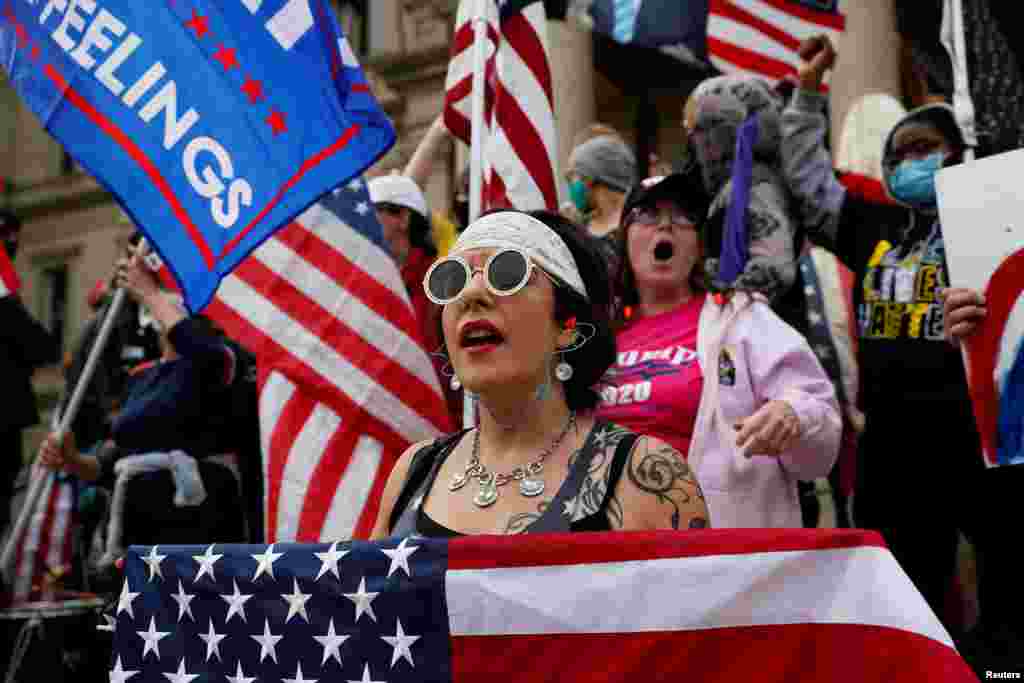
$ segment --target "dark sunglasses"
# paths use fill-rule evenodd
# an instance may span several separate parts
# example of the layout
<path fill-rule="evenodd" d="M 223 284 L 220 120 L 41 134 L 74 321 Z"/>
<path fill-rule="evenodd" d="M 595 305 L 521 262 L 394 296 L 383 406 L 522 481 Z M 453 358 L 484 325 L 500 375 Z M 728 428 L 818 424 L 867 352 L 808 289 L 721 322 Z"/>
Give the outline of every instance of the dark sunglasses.
<path fill-rule="evenodd" d="M 376 210 L 385 212 L 391 215 L 399 215 L 403 211 L 404 207 L 394 204 L 381 202 L 374 205 Z"/>
<path fill-rule="evenodd" d="M 524 288 L 530 280 L 534 270 L 541 272 L 557 285 L 557 281 L 545 271 L 534 264 L 524 252 L 514 248 L 506 248 L 496 252 L 489 257 L 482 269 L 472 269 L 466 260 L 458 255 L 452 255 L 436 261 L 424 276 L 424 288 L 429 299 L 438 305 L 446 305 L 459 299 L 477 272 L 483 272 L 485 285 L 490 292 L 497 296 L 510 296 Z"/>

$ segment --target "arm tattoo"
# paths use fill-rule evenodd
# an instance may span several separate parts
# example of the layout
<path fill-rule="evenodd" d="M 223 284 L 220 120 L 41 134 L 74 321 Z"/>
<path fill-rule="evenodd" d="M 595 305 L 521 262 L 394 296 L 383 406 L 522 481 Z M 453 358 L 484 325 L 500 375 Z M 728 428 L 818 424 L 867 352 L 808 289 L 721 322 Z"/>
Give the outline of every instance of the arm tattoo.
<path fill-rule="evenodd" d="M 702 528 L 707 525 L 704 512 L 703 494 L 689 466 L 676 451 L 665 443 L 652 447 L 649 440 L 645 438 L 634 450 L 629 462 L 627 473 L 631 482 L 642 492 L 655 497 L 659 504 L 671 506 L 670 525 L 673 529 L 680 529 L 681 519 L 684 512 L 688 514 L 687 528 Z"/>

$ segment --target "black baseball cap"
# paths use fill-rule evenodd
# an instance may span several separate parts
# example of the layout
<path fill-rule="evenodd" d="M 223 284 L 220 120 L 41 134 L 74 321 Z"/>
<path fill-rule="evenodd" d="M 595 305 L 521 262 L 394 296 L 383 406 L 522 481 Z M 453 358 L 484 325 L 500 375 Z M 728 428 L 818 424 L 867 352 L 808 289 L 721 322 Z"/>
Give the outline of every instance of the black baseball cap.
<path fill-rule="evenodd" d="M 667 199 L 675 202 L 699 224 L 706 218 L 710 206 L 711 200 L 698 177 L 690 173 L 675 173 L 670 175 L 650 177 L 641 181 L 632 188 L 626 198 L 622 214 L 623 225 L 630 212 L 639 206 L 649 205 L 660 199 Z"/>

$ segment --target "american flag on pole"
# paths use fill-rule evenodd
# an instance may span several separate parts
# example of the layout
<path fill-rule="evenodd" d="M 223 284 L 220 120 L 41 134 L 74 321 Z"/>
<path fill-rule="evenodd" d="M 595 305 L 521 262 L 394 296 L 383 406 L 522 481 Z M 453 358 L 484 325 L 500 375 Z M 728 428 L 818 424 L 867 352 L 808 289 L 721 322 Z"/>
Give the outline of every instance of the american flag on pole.
<path fill-rule="evenodd" d="M 545 7 L 541 0 L 487 0 L 488 40 L 486 69 L 483 208 L 557 209 L 558 202 L 556 175 L 557 143 L 551 70 L 549 65 Z M 473 70 L 473 18 L 477 0 L 461 0 L 459 7 L 446 84 L 444 121 L 451 133 L 467 145 L 471 144 L 471 110 Z"/>
<path fill-rule="evenodd" d="M 372 530 L 383 489 L 394 462 L 409 444 L 439 435 L 451 428 L 444 400 L 399 272 L 385 247 L 364 181 L 355 179 L 311 207 L 258 248 L 225 279 L 204 312 L 257 357 L 260 424 L 264 474 L 265 527 L 268 541 L 315 541 L 325 538 L 363 538 Z"/>
<path fill-rule="evenodd" d="M 711 530 L 696 532 L 592 533 L 570 535 L 393 540 L 309 545 L 132 547 L 127 557 L 123 587 L 115 607 L 111 683 L 187 683 L 191 681 L 379 682 L 446 681 L 758 681 L 763 683 L 888 681 L 968 682 L 978 680 L 953 648 L 952 640 L 876 534 L 862 531 L 776 530 Z"/>
<path fill-rule="evenodd" d="M 801 60 L 797 51 L 802 41 L 820 34 L 827 34 L 837 47 L 845 25 L 845 17 L 837 10 L 837 0 L 711 0 L 707 28 L 707 45 L 709 59 L 714 66 L 724 73 L 745 72 L 763 77 L 774 83 L 791 74 L 795 75 Z"/>
<path fill-rule="evenodd" d="M 8 254 L 4 246 L 0 244 L 0 298 L 15 294 L 20 290 L 20 279 Z"/>
<path fill-rule="evenodd" d="M 47 479 L 41 496 L 31 511 L 28 523 L 17 542 L 11 593 L 14 601 L 23 601 L 39 597 L 48 574 L 70 571 L 73 558 L 74 525 L 77 521 L 77 481 L 66 475 L 50 475 Z M 32 468 L 31 472 L 36 476 L 47 476 Z"/>

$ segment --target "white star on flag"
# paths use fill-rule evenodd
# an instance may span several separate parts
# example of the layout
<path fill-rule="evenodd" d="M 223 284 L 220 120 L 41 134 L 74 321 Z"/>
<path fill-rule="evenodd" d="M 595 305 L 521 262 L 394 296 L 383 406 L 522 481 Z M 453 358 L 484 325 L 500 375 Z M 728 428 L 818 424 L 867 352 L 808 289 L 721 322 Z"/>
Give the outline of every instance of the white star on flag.
<path fill-rule="evenodd" d="M 219 645 L 220 641 L 227 637 L 227 634 L 217 634 L 210 618 L 207 634 L 199 633 L 200 638 L 203 639 L 207 646 L 206 658 L 205 661 L 209 662 L 210 658 L 215 655 L 219 661 L 223 661 L 219 652 Z"/>
<path fill-rule="evenodd" d="M 334 542 L 326 553 L 313 553 L 322 563 L 321 567 L 316 577 L 317 582 L 325 573 L 329 572 L 340 580 L 340 576 L 338 566 L 338 562 L 350 551 L 337 551 L 338 542 Z"/>
<path fill-rule="evenodd" d="M 347 188 L 353 192 L 357 192 L 362 189 L 363 185 L 362 181 L 357 177 L 347 184 Z"/>
<path fill-rule="evenodd" d="M 122 611 L 127 612 L 130 618 L 134 619 L 132 608 L 132 601 L 138 597 L 141 593 L 133 592 L 129 592 L 129 586 L 128 581 L 126 578 L 119 598 L 118 605 L 116 610 L 116 614 L 120 614 Z"/>
<path fill-rule="evenodd" d="M 382 681 L 372 681 L 370 678 L 368 663 L 364 665 L 364 670 L 362 675 L 362 679 L 357 681 L 349 680 L 348 679 L 347 683 L 387 683 Z"/>
<path fill-rule="evenodd" d="M 214 546 L 212 543 L 203 555 L 193 556 L 193 559 L 200 564 L 200 566 L 193 581 L 196 584 L 204 574 L 209 574 L 211 581 L 216 581 L 213 566 L 215 562 L 221 559 L 224 555 L 212 553 Z"/>
<path fill-rule="evenodd" d="M 180 623 L 186 613 L 192 621 L 196 621 L 191 611 L 190 603 L 195 598 L 195 594 L 187 594 L 184 590 L 182 581 L 179 578 L 179 588 L 178 593 L 170 595 L 177 602 L 179 609 L 179 613 L 178 622 Z"/>
<path fill-rule="evenodd" d="M 376 622 L 377 618 L 373 611 L 371 603 L 378 595 L 378 593 L 368 593 L 365 589 L 365 577 L 362 577 L 357 593 L 345 594 L 343 595 L 354 603 L 356 612 L 355 622 L 357 622 L 363 613 L 368 613 L 372 620 Z"/>
<path fill-rule="evenodd" d="M 305 605 L 311 598 L 313 594 L 307 594 L 301 593 L 298 586 L 297 579 L 293 578 L 293 594 L 282 594 L 281 596 L 289 605 L 289 610 L 285 620 L 286 624 L 294 615 L 299 614 L 307 624 L 309 620 Z"/>
<path fill-rule="evenodd" d="M 368 213 L 370 209 L 368 202 L 358 202 L 355 207 L 355 211 L 360 215 L 364 215 Z"/>
<path fill-rule="evenodd" d="M 176 672 L 172 673 L 163 672 L 163 675 L 172 683 L 192 683 L 190 682 L 200 676 L 197 674 L 190 674 L 186 673 L 184 662 L 184 657 L 182 657 Z"/>
<path fill-rule="evenodd" d="M 329 622 L 329 628 L 327 633 L 323 636 L 314 636 L 324 649 L 323 654 L 322 666 L 326 665 L 329 658 L 333 658 L 337 660 L 340 667 L 343 663 L 340 654 L 340 646 L 350 637 L 347 635 L 337 635 L 333 623 L 333 617 Z"/>
<path fill-rule="evenodd" d="M 256 677 L 246 677 L 241 668 L 241 660 L 237 662 L 236 674 L 234 677 L 230 676 L 225 676 L 230 683 L 253 683 L 257 680 Z"/>
<path fill-rule="evenodd" d="M 400 658 L 405 658 L 411 666 L 415 667 L 410 650 L 411 645 L 422 637 L 418 635 L 406 635 L 401 624 L 400 620 L 397 620 L 397 631 L 395 636 L 381 636 L 381 638 L 387 642 L 394 648 L 391 666 L 393 668 Z"/>
<path fill-rule="evenodd" d="M 273 553 L 274 544 L 270 544 L 264 554 L 253 554 L 252 557 L 259 562 L 252 580 L 254 582 L 264 573 L 268 574 L 271 579 L 275 579 L 273 572 L 273 563 L 285 555 L 282 553 Z"/>
<path fill-rule="evenodd" d="M 160 563 L 168 556 L 157 554 L 157 546 L 154 545 L 151 549 L 150 554 L 141 559 L 148 565 L 150 572 L 148 581 L 152 581 L 157 576 L 163 579 Z"/>
<path fill-rule="evenodd" d="M 403 538 L 399 545 L 394 549 L 390 550 L 384 549 L 380 550 L 391 558 L 391 562 L 387 576 L 390 577 L 397 569 L 401 568 L 408 576 L 412 576 L 408 565 L 408 559 L 411 554 L 418 550 L 419 546 L 406 547 L 408 539 Z"/>
<path fill-rule="evenodd" d="M 138 674 L 139 670 L 133 670 L 127 671 L 123 669 L 120 656 L 118 656 L 114 668 L 110 671 L 109 678 L 110 683 L 123 683 L 132 677 Z"/>
<path fill-rule="evenodd" d="M 144 640 L 144 647 L 141 659 L 144 660 L 150 651 L 153 651 L 158 661 L 160 659 L 159 646 L 159 641 L 164 638 L 170 635 L 170 632 L 157 632 L 155 626 L 155 617 L 151 617 L 151 622 L 147 631 L 137 631 L 137 634 Z"/>
<path fill-rule="evenodd" d="M 245 603 L 253 597 L 253 594 L 241 594 L 237 585 L 237 580 L 233 580 L 234 593 L 230 595 L 219 595 L 228 605 L 227 615 L 224 621 L 226 625 L 235 614 L 239 614 L 243 623 L 246 623 Z"/>
<path fill-rule="evenodd" d="M 250 637 L 261 644 L 260 663 L 269 655 L 276 665 L 276 644 L 284 637 L 273 635 L 269 629 L 269 620 L 265 620 L 265 630 L 262 635 L 253 635 Z"/>
<path fill-rule="evenodd" d="M 284 678 L 282 683 L 317 683 L 317 679 L 304 679 L 301 669 L 301 661 L 297 665 L 296 678 Z"/>

